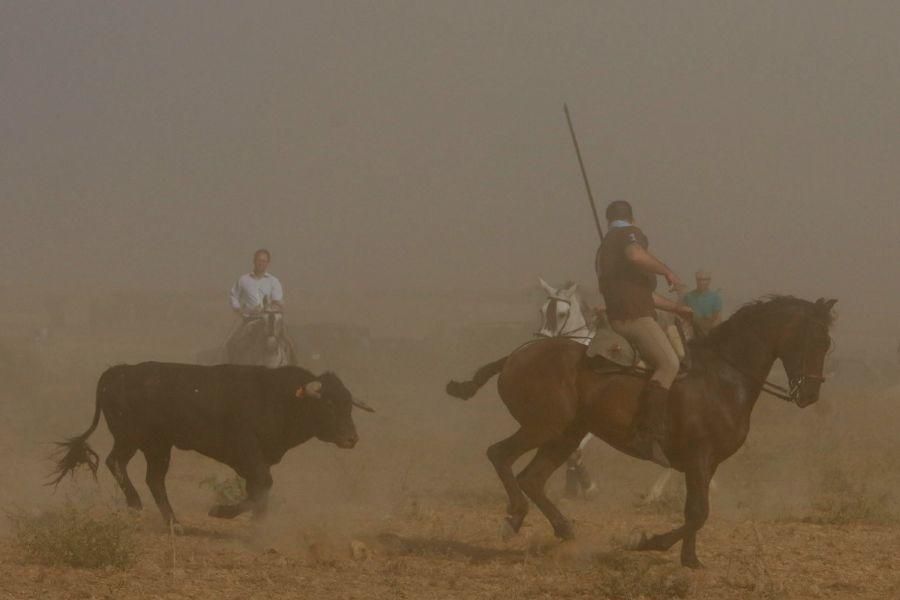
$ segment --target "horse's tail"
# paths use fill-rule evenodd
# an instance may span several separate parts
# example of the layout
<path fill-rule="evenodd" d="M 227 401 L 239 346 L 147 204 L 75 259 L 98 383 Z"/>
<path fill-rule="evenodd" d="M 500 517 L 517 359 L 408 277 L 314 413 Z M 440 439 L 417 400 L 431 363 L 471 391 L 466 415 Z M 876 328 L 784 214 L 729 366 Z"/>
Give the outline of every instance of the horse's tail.
<path fill-rule="evenodd" d="M 463 400 L 467 400 L 474 396 L 477 391 L 495 375 L 501 372 L 509 356 L 505 356 L 478 369 L 471 380 L 462 382 L 450 381 L 446 386 L 446 393 L 452 396 Z"/>
<path fill-rule="evenodd" d="M 57 486 L 66 475 L 73 473 L 76 468 L 83 464 L 88 465 L 95 480 L 99 463 L 99 457 L 87 443 L 87 440 L 98 426 L 101 413 L 101 393 L 107 383 L 108 375 L 111 370 L 107 370 L 100 378 L 97 385 L 95 405 L 95 411 L 91 425 L 83 434 L 57 443 L 58 448 L 57 455 L 62 455 L 56 462 L 56 468 L 50 476 L 52 478 L 46 485 Z"/>

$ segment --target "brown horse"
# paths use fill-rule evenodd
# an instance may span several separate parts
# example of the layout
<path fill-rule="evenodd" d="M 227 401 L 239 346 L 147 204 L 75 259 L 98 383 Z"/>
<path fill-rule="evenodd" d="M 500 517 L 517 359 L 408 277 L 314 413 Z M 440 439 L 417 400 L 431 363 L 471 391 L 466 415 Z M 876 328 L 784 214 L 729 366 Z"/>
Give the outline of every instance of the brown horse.
<path fill-rule="evenodd" d="M 685 524 L 671 531 L 639 540 L 637 550 L 667 550 L 680 540 L 682 565 L 700 567 L 695 548 L 696 534 L 708 518 L 708 485 L 719 464 L 736 452 L 744 442 L 749 431 L 751 413 L 775 361 L 781 359 L 791 386 L 782 397 L 804 408 L 818 400 L 824 361 L 831 344 L 829 332 L 835 300 L 811 302 L 787 296 L 775 296 L 746 305 L 704 338 L 693 341 L 691 348 L 693 362 L 690 373 L 672 387 L 669 403 L 667 455 L 673 467 L 686 475 Z M 588 366 L 583 345 L 571 340 L 552 338 L 525 345 L 506 357 L 480 368 L 471 381 L 448 383 L 448 394 L 467 400 L 495 374 L 500 373 L 498 385 L 501 398 L 521 427 L 511 436 L 489 447 L 487 453 L 509 497 L 505 525 L 509 533 L 518 532 L 528 511 L 527 495 L 547 518 L 559 538 L 570 539 L 574 534 L 570 523 L 543 492 L 547 479 L 570 455 L 588 431 L 625 453 L 638 407 L 637 399 L 645 380 L 631 373 L 599 374 Z M 511 468 L 519 457 L 537 447 L 537 454 L 516 477 Z"/>

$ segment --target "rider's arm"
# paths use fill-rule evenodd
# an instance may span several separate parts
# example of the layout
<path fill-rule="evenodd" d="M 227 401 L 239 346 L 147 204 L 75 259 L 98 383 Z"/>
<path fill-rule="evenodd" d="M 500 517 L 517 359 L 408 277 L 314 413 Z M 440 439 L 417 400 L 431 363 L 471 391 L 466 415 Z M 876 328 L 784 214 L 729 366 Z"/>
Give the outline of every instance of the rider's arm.
<path fill-rule="evenodd" d="M 235 313 L 241 313 L 240 298 L 240 280 L 238 280 L 231 289 L 229 295 L 229 299 L 230 305 L 232 309 Z"/>
<path fill-rule="evenodd" d="M 714 310 L 709 318 L 711 323 L 711 325 L 715 326 L 719 323 L 721 319 L 722 303 L 721 297 L 717 292 L 715 298 L 716 300 Z"/>
<path fill-rule="evenodd" d="M 275 278 L 272 285 L 271 300 L 272 304 L 279 309 L 283 309 L 283 290 L 279 280 Z"/>
<path fill-rule="evenodd" d="M 665 264 L 660 261 L 641 245 L 637 243 L 631 243 L 625 249 L 625 254 L 628 260 L 642 270 L 648 273 L 653 274 L 662 275 L 668 278 L 670 275 L 674 276 L 674 273 Z"/>
<path fill-rule="evenodd" d="M 674 313 L 688 320 L 692 319 L 693 311 L 688 305 L 677 303 L 661 295 L 654 293 L 653 297 L 655 308 L 665 311 Z"/>

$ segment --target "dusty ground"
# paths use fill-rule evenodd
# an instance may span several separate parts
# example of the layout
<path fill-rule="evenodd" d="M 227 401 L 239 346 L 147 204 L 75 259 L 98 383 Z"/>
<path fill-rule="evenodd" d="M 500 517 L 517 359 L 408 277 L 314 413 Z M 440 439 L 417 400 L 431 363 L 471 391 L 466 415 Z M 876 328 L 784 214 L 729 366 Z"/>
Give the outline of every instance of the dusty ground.
<path fill-rule="evenodd" d="M 272 514 L 263 524 L 244 518 L 229 522 L 205 517 L 213 493 L 199 485 L 207 476 L 229 477 L 227 469 L 199 455 L 176 451 L 169 477 L 170 497 L 187 532 L 174 538 L 165 528 L 143 482 L 143 462 L 138 456 L 129 469 L 147 508 L 133 517 L 137 530 L 137 559 L 130 568 L 93 570 L 29 564 L 12 542 L 10 522 L 0 523 L 0 599 L 13 598 L 578 598 L 900 598 L 900 524 L 897 519 L 898 463 L 894 394 L 854 393 L 854 388 L 836 388 L 819 406 L 802 411 L 771 399 L 760 400 L 748 446 L 719 470 L 710 521 L 699 537 L 698 553 L 706 568 L 696 572 L 679 568 L 677 548 L 663 554 L 638 554 L 622 549 L 634 530 L 659 531 L 680 523 L 679 488 L 675 485 L 661 502 L 649 507 L 639 501 L 660 470 L 619 455 L 596 442 L 586 456 L 602 490 L 600 497 L 562 504 L 577 526 L 578 540 L 560 545 L 540 513 L 533 509 L 520 537 L 505 543 L 498 537 L 505 499 L 484 456 L 484 448 L 514 430 L 491 386 L 467 404 L 445 398 L 440 387 L 448 376 L 465 374 L 484 357 L 436 368 L 383 358 L 366 366 L 364 378 L 348 368 L 339 372 L 351 388 L 379 409 L 376 415 L 355 415 L 362 442 L 349 452 L 315 441 L 293 450 L 276 469 Z M 41 379 L 20 381 L 4 390 L 0 446 L 5 483 L 0 498 L 7 510 L 39 511 L 69 502 L 98 511 L 121 511 L 122 500 L 105 470 L 96 485 L 85 472 L 54 493 L 40 484 L 51 465 L 44 460 L 50 441 L 84 430 L 91 419 L 93 382 L 107 364 L 151 358 L 189 360 L 188 343 L 178 339 L 136 342 L 72 339 L 40 352 Z M 102 425 L 90 442 L 102 457 L 111 448 L 108 434 Z M 560 496 L 562 481 L 559 473 L 550 483 L 553 497 Z"/>

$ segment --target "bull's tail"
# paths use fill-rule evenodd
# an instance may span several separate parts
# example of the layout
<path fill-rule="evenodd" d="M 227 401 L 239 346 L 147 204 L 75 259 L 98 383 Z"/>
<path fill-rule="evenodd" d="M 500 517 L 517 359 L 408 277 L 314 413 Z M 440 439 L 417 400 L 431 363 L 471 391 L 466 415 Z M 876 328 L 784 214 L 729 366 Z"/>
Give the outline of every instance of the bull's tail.
<path fill-rule="evenodd" d="M 99 424 L 101 410 L 100 401 L 102 391 L 108 371 L 103 374 L 98 382 L 95 405 L 95 411 L 91 425 L 83 434 L 70 438 L 65 441 L 56 443 L 58 449 L 54 457 L 56 461 L 56 468 L 50 476 L 51 480 L 46 485 L 57 486 L 65 476 L 73 473 L 80 465 L 85 464 L 89 467 L 95 480 L 99 464 L 99 457 L 87 443 L 87 440 Z"/>
<path fill-rule="evenodd" d="M 449 395 L 463 400 L 467 400 L 474 396 L 476 392 L 494 376 L 501 372 L 509 356 L 505 356 L 478 369 L 471 380 L 462 382 L 450 381 L 446 386 L 446 391 Z"/>

